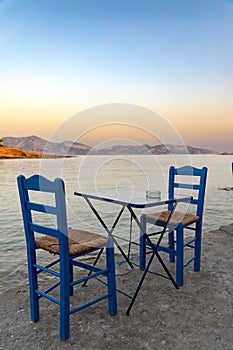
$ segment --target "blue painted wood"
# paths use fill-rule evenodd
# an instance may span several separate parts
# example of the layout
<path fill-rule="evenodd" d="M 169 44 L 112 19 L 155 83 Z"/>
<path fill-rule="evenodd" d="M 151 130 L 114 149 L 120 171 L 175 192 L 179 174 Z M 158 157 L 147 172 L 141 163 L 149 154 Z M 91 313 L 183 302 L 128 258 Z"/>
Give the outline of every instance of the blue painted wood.
<path fill-rule="evenodd" d="M 43 266 L 39 264 L 34 264 L 34 266 L 37 270 L 38 268 L 37 273 L 38 273 L 43 271 L 50 274 L 60 278 L 60 273 L 58 273 L 58 272 L 48 268 L 45 266 Z M 60 260 L 59 261 L 60 263 Z"/>
<path fill-rule="evenodd" d="M 46 227 L 42 225 L 35 224 L 30 222 L 28 225 L 30 229 L 31 232 L 35 232 L 52 236 L 59 238 L 60 234 L 61 234 L 59 230 L 47 227 Z"/>
<path fill-rule="evenodd" d="M 70 314 L 78 311 L 106 298 L 108 299 L 108 303 L 109 313 L 114 316 L 117 312 L 116 289 L 114 255 L 114 247 L 110 236 L 108 245 L 104 247 L 106 250 L 106 267 L 101 269 L 74 259 L 94 251 L 103 249 L 102 246 L 96 249 L 91 249 L 90 251 L 74 256 L 69 255 L 68 236 L 65 193 L 65 186 L 63 180 L 58 178 L 53 181 L 51 181 L 40 175 L 34 175 L 27 179 L 21 174 L 17 179 L 23 219 L 27 250 L 28 268 L 30 295 L 30 301 L 31 319 L 35 322 L 39 321 L 39 300 L 43 297 L 60 305 L 60 335 L 61 339 L 67 339 L 70 334 Z M 74 285 L 97 276 L 102 275 L 107 277 L 107 284 L 108 292 L 100 297 L 96 298 L 89 302 L 79 306 L 70 311 L 70 297 L 73 293 Z M 60 258 L 44 266 L 37 264 L 37 259 L 35 245 L 35 232 L 41 234 L 57 237 L 59 241 Z M 44 205 L 40 203 L 31 202 L 29 196 L 30 191 L 37 191 L 53 193 L 55 197 L 55 206 Z M 32 213 L 34 211 L 46 214 L 48 213 L 56 216 L 57 228 L 52 228 L 38 223 L 34 223 Z M 59 282 L 49 287 L 45 292 L 40 290 L 38 286 L 38 274 L 42 272 L 52 274 L 59 278 Z M 84 278 L 80 278 L 75 281 L 73 279 L 73 266 L 76 265 L 86 270 L 95 272 Z M 59 286 L 60 288 L 60 299 L 57 299 L 47 293 Z M 57 272 L 50 268 L 57 264 L 60 264 L 60 271 Z"/>
<path fill-rule="evenodd" d="M 200 271 L 201 253 L 202 223 L 205 193 L 207 174 L 207 168 L 205 167 L 201 168 L 201 169 L 190 166 L 186 166 L 179 168 L 171 166 L 169 170 L 169 176 L 168 187 L 169 197 L 171 198 L 175 196 L 175 189 L 178 188 L 190 189 L 193 198 L 189 204 L 195 206 L 195 213 L 200 219 L 193 224 L 184 226 L 181 222 L 173 231 L 168 233 L 168 246 L 160 246 L 159 250 L 163 251 L 169 254 L 170 262 L 176 262 L 176 282 L 178 286 L 183 286 L 183 278 L 184 268 L 194 260 L 194 271 Z M 141 224 L 143 229 L 140 235 L 140 241 L 141 245 L 140 252 L 140 268 L 145 270 L 146 262 L 146 256 L 151 253 L 146 251 L 146 243 L 143 234 L 146 230 L 147 223 L 162 227 L 165 225 L 160 222 L 155 222 L 147 219 L 145 215 L 141 215 Z M 186 246 L 194 249 L 194 255 L 188 261 L 184 262 L 184 249 Z M 197 178 L 199 183 L 192 184 L 191 180 L 189 184 L 181 182 L 182 176 L 188 177 L 188 176 Z M 195 236 L 187 242 L 184 242 L 184 236 L 186 228 L 193 231 Z M 168 210 L 172 210 L 173 204 L 169 202 L 168 206 Z M 175 238 L 175 233 L 176 235 L 176 241 Z"/>
<path fill-rule="evenodd" d="M 37 203 L 29 202 L 26 203 L 27 209 L 40 212 L 50 214 L 56 215 L 57 211 L 57 209 L 55 207 L 46 205 L 42 205 Z"/>
<path fill-rule="evenodd" d="M 79 311 L 84 309 L 92 305 L 105 299 L 109 297 L 109 294 L 106 294 L 89 302 L 73 309 L 70 312 L 70 314 L 72 314 Z"/>

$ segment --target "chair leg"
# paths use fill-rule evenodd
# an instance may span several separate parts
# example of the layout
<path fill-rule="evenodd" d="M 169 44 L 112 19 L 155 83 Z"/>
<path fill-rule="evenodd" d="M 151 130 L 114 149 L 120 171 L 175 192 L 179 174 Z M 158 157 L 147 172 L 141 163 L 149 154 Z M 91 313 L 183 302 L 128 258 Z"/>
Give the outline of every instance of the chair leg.
<path fill-rule="evenodd" d="M 117 306 L 116 287 L 115 268 L 114 249 L 114 245 L 113 241 L 109 236 L 109 243 L 107 248 L 106 249 L 106 263 L 108 271 L 107 278 L 108 291 L 109 295 L 108 302 L 108 310 L 110 315 L 115 315 L 117 312 Z"/>
<path fill-rule="evenodd" d="M 174 231 L 170 232 L 169 231 L 168 238 L 168 243 L 169 249 L 171 249 L 174 253 L 175 248 L 174 237 Z M 175 254 L 169 253 L 169 257 L 170 263 L 174 263 L 175 261 Z"/>
<path fill-rule="evenodd" d="M 73 285 L 70 284 L 73 282 L 73 267 L 72 260 L 70 260 L 69 263 L 69 274 L 70 282 L 69 280 L 70 286 L 70 296 L 74 295 L 73 294 Z"/>
<path fill-rule="evenodd" d="M 146 263 L 146 248 L 145 243 L 146 245 L 145 237 L 144 233 L 146 232 L 146 220 L 145 215 L 142 215 L 140 219 L 141 226 L 140 237 L 140 269 L 143 270 L 145 269 Z"/>
<path fill-rule="evenodd" d="M 67 260 L 65 263 L 64 259 L 61 259 L 60 264 L 60 338 L 64 340 L 68 338 L 69 338 L 70 332 L 70 283 L 69 269 L 70 271 L 69 263 Z"/>
<path fill-rule="evenodd" d="M 176 242 L 177 240 L 176 247 L 176 282 L 179 287 L 183 285 L 183 281 L 184 263 L 184 230 L 183 225 L 180 224 L 177 228 L 176 231 Z"/>
<path fill-rule="evenodd" d="M 202 231 L 202 226 L 200 222 L 197 222 L 196 225 L 196 234 L 195 239 L 196 237 L 195 248 L 195 254 L 194 267 L 194 271 L 200 271 L 201 255 L 201 249 Z"/>
<path fill-rule="evenodd" d="M 37 270 L 33 265 L 36 263 L 36 258 L 35 251 L 31 252 L 28 252 L 28 274 L 29 278 L 30 298 L 30 304 L 31 320 L 36 323 L 39 319 L 39 297 L 37 293 L 35 293 L 35 290 L 38 290 Z"/>

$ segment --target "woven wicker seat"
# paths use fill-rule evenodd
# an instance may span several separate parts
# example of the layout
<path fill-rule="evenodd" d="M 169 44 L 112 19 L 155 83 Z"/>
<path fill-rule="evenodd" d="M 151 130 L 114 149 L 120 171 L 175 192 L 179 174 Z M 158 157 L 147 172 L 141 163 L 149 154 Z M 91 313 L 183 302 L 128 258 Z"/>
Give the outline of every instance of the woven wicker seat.
<path fill-rule="evenodd" d="M 68 232 L 68 236 L 69 252 L 71 256 L 77 255 L 108 244 L 108 239 L 105 237 L 98 234 L 92 233 L 86 231 L 82 231 L 74 229 L 70 229 Z M 36 247 L 47 251 L 54 254 L 60 254 L 59 247 L 59 243 L 57 238 L 52 236 L 46 235 L 36 240 Z"/>
<path fill-rule="evenodd" d="M 178 212 L 175 212 L 172 216 L 169 222 L 171 225 L 176 226 L 177 226 L 178 223 L 182 223 L 184 225 L 188 225 L 198 221 L 200 218 L 199 216 L 191 214 L 186 214 Z M 146 220 L 150 220 L 156 222 L 160 222 L 164 224 L 166 224 L 171 213 L 171 211 L 163 211 L 161 212 L 150 214 L 145 215 Z"/>

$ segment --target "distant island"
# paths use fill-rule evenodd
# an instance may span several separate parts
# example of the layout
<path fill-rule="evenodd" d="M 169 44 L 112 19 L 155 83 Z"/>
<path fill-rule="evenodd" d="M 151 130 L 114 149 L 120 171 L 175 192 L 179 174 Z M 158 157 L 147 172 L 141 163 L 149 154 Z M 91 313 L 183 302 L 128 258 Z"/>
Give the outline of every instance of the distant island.
<path fill-rule="evenodd" d="M 42 152 L 33 151 L 31 150 L 21 149 L 5 145 L 3 141 L 3 140 L 0 139 L 0 159 L 6 159 L 25 158 L 53 158 L 64 157 L 64 155 L 46 154 Z"/>
<path fill-rule="evenodd" d="M 209 150 L 190 146 L 176 145 L 163 145 L 161 144 L 152 146 L 147 144 L 141 145 L 116 145 L 101 149 L 99 149 L 77 142 L 68 141 L 58 142 L 51 142 L 33 135 L 32 136 L 22 137 L 3 137 L 0 141 L 0 158 L 39 158 L 44 157 L 48 158 L 53 157 L 62 157 L 84 155 L 116 155 L 121 154 L 144 155 L 155 155 L 178 154 L 187 154 L 187 150 L 189 154 L 217 154 L 219 153 Z"/>

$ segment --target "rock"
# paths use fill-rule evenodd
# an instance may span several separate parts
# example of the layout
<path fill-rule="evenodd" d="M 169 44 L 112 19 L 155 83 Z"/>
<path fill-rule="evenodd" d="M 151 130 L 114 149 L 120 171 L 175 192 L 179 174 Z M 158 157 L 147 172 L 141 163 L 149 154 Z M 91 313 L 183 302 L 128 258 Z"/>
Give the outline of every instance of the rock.
<path fill-rule="evenodd" d="M 219 190 L 232 191 L 233 191 L 233 187 L 226 187 L 222 188 L 219 188 Z"/>

